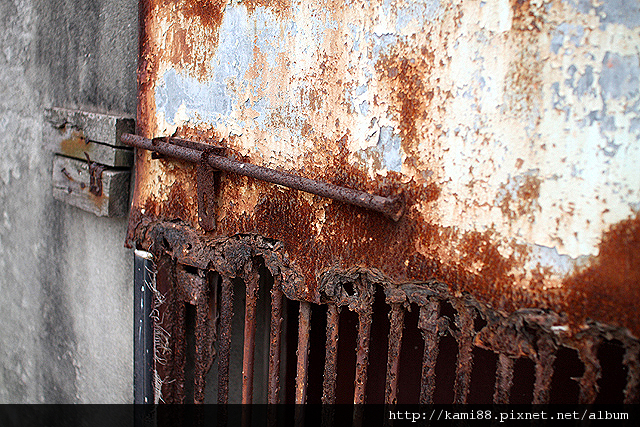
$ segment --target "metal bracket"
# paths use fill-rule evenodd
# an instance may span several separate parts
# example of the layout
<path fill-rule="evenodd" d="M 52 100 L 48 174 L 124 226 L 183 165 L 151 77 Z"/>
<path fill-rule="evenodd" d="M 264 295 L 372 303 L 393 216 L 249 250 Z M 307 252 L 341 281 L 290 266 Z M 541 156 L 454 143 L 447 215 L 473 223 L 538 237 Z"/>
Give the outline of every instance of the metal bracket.
<path fill-rule="evenodd" d="M 199 183 L 198 187 L 199 211 L 204 208 L 205 226 L 210 227 L 212 220 L 208 217 L 214 214 L 213 208 L 215 198 L 210 197 L 210 192 L 206 191 L 208 195 L 201 198 L 200 192 L 205 193 L 204 188 L 216 181 L 208 178 L 204 169 L 206 165 L 216 170 L 230 172 L 273 183 L 379 212 L 383 214 L 394 221 L 398 221 L 404 213 L 404 199 L 401 193 L 391 197 L 386 197 L 375 195 L 362 191 L 334 185 L 256 165 L 235 160 L 224 156 L 224 148 L 202 143 L 176 138 L 168 137 L 149 139 L 131 134 L 123 134 L 120 141 L 126 144 L 138 148 L 146 149 L 164 156 L 172 157 L 199 164 Z"/>
<path fill-rule="evenodd" d="M 93 194 L 98 197 L 102 195 L 102 174 L 105 169 L 105 166 L 92 161 L 91 160 L 89 154 L 85 152 L 87 163 L 89 168 L 90 180 L 90 186 L 89 191 Z"/>

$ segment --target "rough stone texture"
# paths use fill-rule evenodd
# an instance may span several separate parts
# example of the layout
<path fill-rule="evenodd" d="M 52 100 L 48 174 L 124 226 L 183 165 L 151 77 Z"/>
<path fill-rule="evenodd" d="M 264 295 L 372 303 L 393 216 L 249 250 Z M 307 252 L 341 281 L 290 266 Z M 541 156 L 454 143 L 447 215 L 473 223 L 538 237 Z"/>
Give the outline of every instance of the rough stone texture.
<path fill-rule="evenodd" d="M 4 0 L 0 4 L 0 97 L 0 226 L 0 323 L 0 403 L 127 403 L 132 401 L 132 254 L 124 248 L 125 220 L 101 218 L 54 200 L 52 196 L 51 171 L 53 154 L 44 148 L 42 137 L 44 108 L 56 106 L 136 115 L 137 2 L 133 0 Z"/>

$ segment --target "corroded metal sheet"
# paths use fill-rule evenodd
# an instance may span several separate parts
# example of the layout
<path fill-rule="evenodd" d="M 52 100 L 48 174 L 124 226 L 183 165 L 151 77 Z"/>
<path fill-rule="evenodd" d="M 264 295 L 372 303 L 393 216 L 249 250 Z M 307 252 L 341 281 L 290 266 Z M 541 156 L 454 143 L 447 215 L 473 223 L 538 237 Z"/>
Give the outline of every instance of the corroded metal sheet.
<path fill-rule="evenodd" d="M 280 241 L 305 279 L 293 297 L 313 302 L 322 299 L 318 278 L 331 269 L 357 266 L 374 270 L 390 282 L 407 283 L 437 278 L 457 293 L 467 292 L 505 312 L 528 307 L 547 308 L 565 315 L 563 322 L 574 333 L 590 319 L 627 328 L 638 337 L 640 325 L 636 312 L 640 307 L 640 87 L 640 7 L 636 2 L 544 1 L 306 1 L 147 0 L 141 6 L 139 125 L 143 137 L 175 136 L 202 141 L 223 139 L 230 155 L 252 163 L 382 195 L 404 191 L 408 212 L 396 224 L 379 214 L 231 174 L 222 174 L 213 235 L 254 233 Z M 139 151 L 129 237 L 132 244 L 143 219 L 181 220 L 199 230 L 195 166 L 153 158 Z"/>

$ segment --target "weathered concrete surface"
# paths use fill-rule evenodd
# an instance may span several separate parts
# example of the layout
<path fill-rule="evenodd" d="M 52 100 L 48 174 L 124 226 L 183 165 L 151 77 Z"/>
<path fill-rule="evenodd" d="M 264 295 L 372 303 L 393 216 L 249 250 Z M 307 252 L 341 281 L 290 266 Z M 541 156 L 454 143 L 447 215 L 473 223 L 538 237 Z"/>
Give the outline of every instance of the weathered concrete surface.
<path fill-rule="evenodd" d="M 143 61 L 138 75 L 142 84 L 138 116 L 146 136 L 178 135 L 195 138 L 218 137 L 248 161 L 386 195 L 403 188 L 409 203 L 407 215 L 396 224 L 358 209 L 234 176 L 225 177 L 218 208 L 218 233 L 255 232 L 281 240 L 308 278 L 298 297 L 317 301 L 316 277 L 331 266 L 379 268 L 395 282 L 419 281 L 434 277 L 507 311 L 533 305 L 565 313 L 570 324 L 578 329 L 588 318 L 628 328 L 638 336 L 639 273 L 640 147 L 640 56 L 640 6 L 636 1 L 592 2 L 588 0 L 416 1 L 244 1 L 208 0 L 203 2 L 150 0 L 144 3 Z M 193 168 L 173 162 L 151 161 L 148 155 L 140 156 L 132 229 L 143 215 L 182 220 L 197 226 Z"/>
<path fill-rule="evenodd" d="M 33 403 L 127 403 L 132 401 L 132 254 L 123 247 L 126 221 L 100 218 L 54 200 L 52 196 L 51 171 L 53 154 L 45 148 L 42 133 L 44 108 L 55 106 L 135 114 L 137 38 L 137 2 L 129 0 L 111 1 L 54 1 L 0 1 L 0 86 L 0 146 L 3 154 L 0 158 L 0 306 L 0 403 Z"/>

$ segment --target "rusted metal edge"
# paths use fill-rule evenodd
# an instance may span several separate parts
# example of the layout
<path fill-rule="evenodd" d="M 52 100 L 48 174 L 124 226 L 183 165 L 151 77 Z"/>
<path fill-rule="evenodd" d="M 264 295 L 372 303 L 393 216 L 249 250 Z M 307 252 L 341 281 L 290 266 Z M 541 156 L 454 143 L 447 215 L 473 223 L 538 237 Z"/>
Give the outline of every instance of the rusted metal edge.
<path fill-rule="evenodd" d="M 197 163 L 204 158 L 210 166 L 216 169 L 242 175 L 295 189 L 345 203 L 351 204 L 381 213 L 394 221 L 398 221 L 403 215 L 405 208 L 402 194 L 391 197 L 384 197 L 357 190 L 339 186 L 295 175 L 217 155 L 208 151 L 201 151 L 188 147 L 167 142 L 163 139 L 157 139 L 151 140 L 140 136 L 129 134 L 123 134 L 120 139 L 125 144 L 159 153 L 163 155 L 181 159 L 193 163 Z"/>
<path fill-rule="evenodd" d="M 328 304 L 327 315 L 326 335 L 325 356 L 325 365 L 324 370 L 322 404 L 335 404 L 335 399 L 337 372 L 337 358 L 339 331 L 339 323 L 340 307 L 335 304 Z"/>
<path fill-rule="evenodd" d="M 251 404 L 253 400 L 253 388 L 255 349 L 256 321 L 256 310 L 259 286 L 259 277 L 258 272 L 253 262 L 249 262 L 245 267 L 244 277 L 245 287 L 245 314 L 244 335 L 242 381 L 242 404 Z"/>
<path fill-rule="evenodd" d="M 513 383 L 514 365 L 514 360 L 502 353 L 499 353 L 498 361 L 496 371 L 496 380 L 493 401 L 496 404 L 508 404 L 510 399 L 510 394 Z"/>
<path fill-rule="evenodd" d="M 282 315 L 283 293 L 280 287 L 280 280 L 276 275 L 271 293 L 271 313 L 270 336 L 268 382 L 268 404 L 279 404 L 281 352 L 282 332 Z"/>
<path fill-rule="evenodd" d="M 421 377 L 420 395 L 419 400 L 420 404 L 432 404 L 435 387 L 435 367 L 439 351 L 439 341 L 440 333 L 439 329 L 440 303 L 436 298 L 428 298 L 420 308 L 418 327 L 422 332 L 424 343 Z"/>
<path fill-rule="evenodd" d="M 389 314 L 390 328 L 388 342 L 388 350 L 386 374 L 385 387 L 385 404 L 392 405 L 397 403 L 398 380 L 399 368 L 400 354 L 402 342 L 402 336 L 404 324 L 404 311 L 402 303 L 393 303 Z"/>
<path fill-rule="evenodd" d="M 299 313 L 298 338 L 297 359 L 295 399 L 295 404 L 302 404 L 306 403 L 308 368 L 310 342 L 311 312 L 311 305 L 307 302 L 300 302 Z"/>
<path fill-rule="evenodd" d="M 219 339 L 218 378 L 218 404 L 227 404 L 229 396 L 229 369 L 231 342 L 231 336 L 233 309 L 233 284 L 230 277 L 223 275 L 222 277 L 220 330 Z"/>

